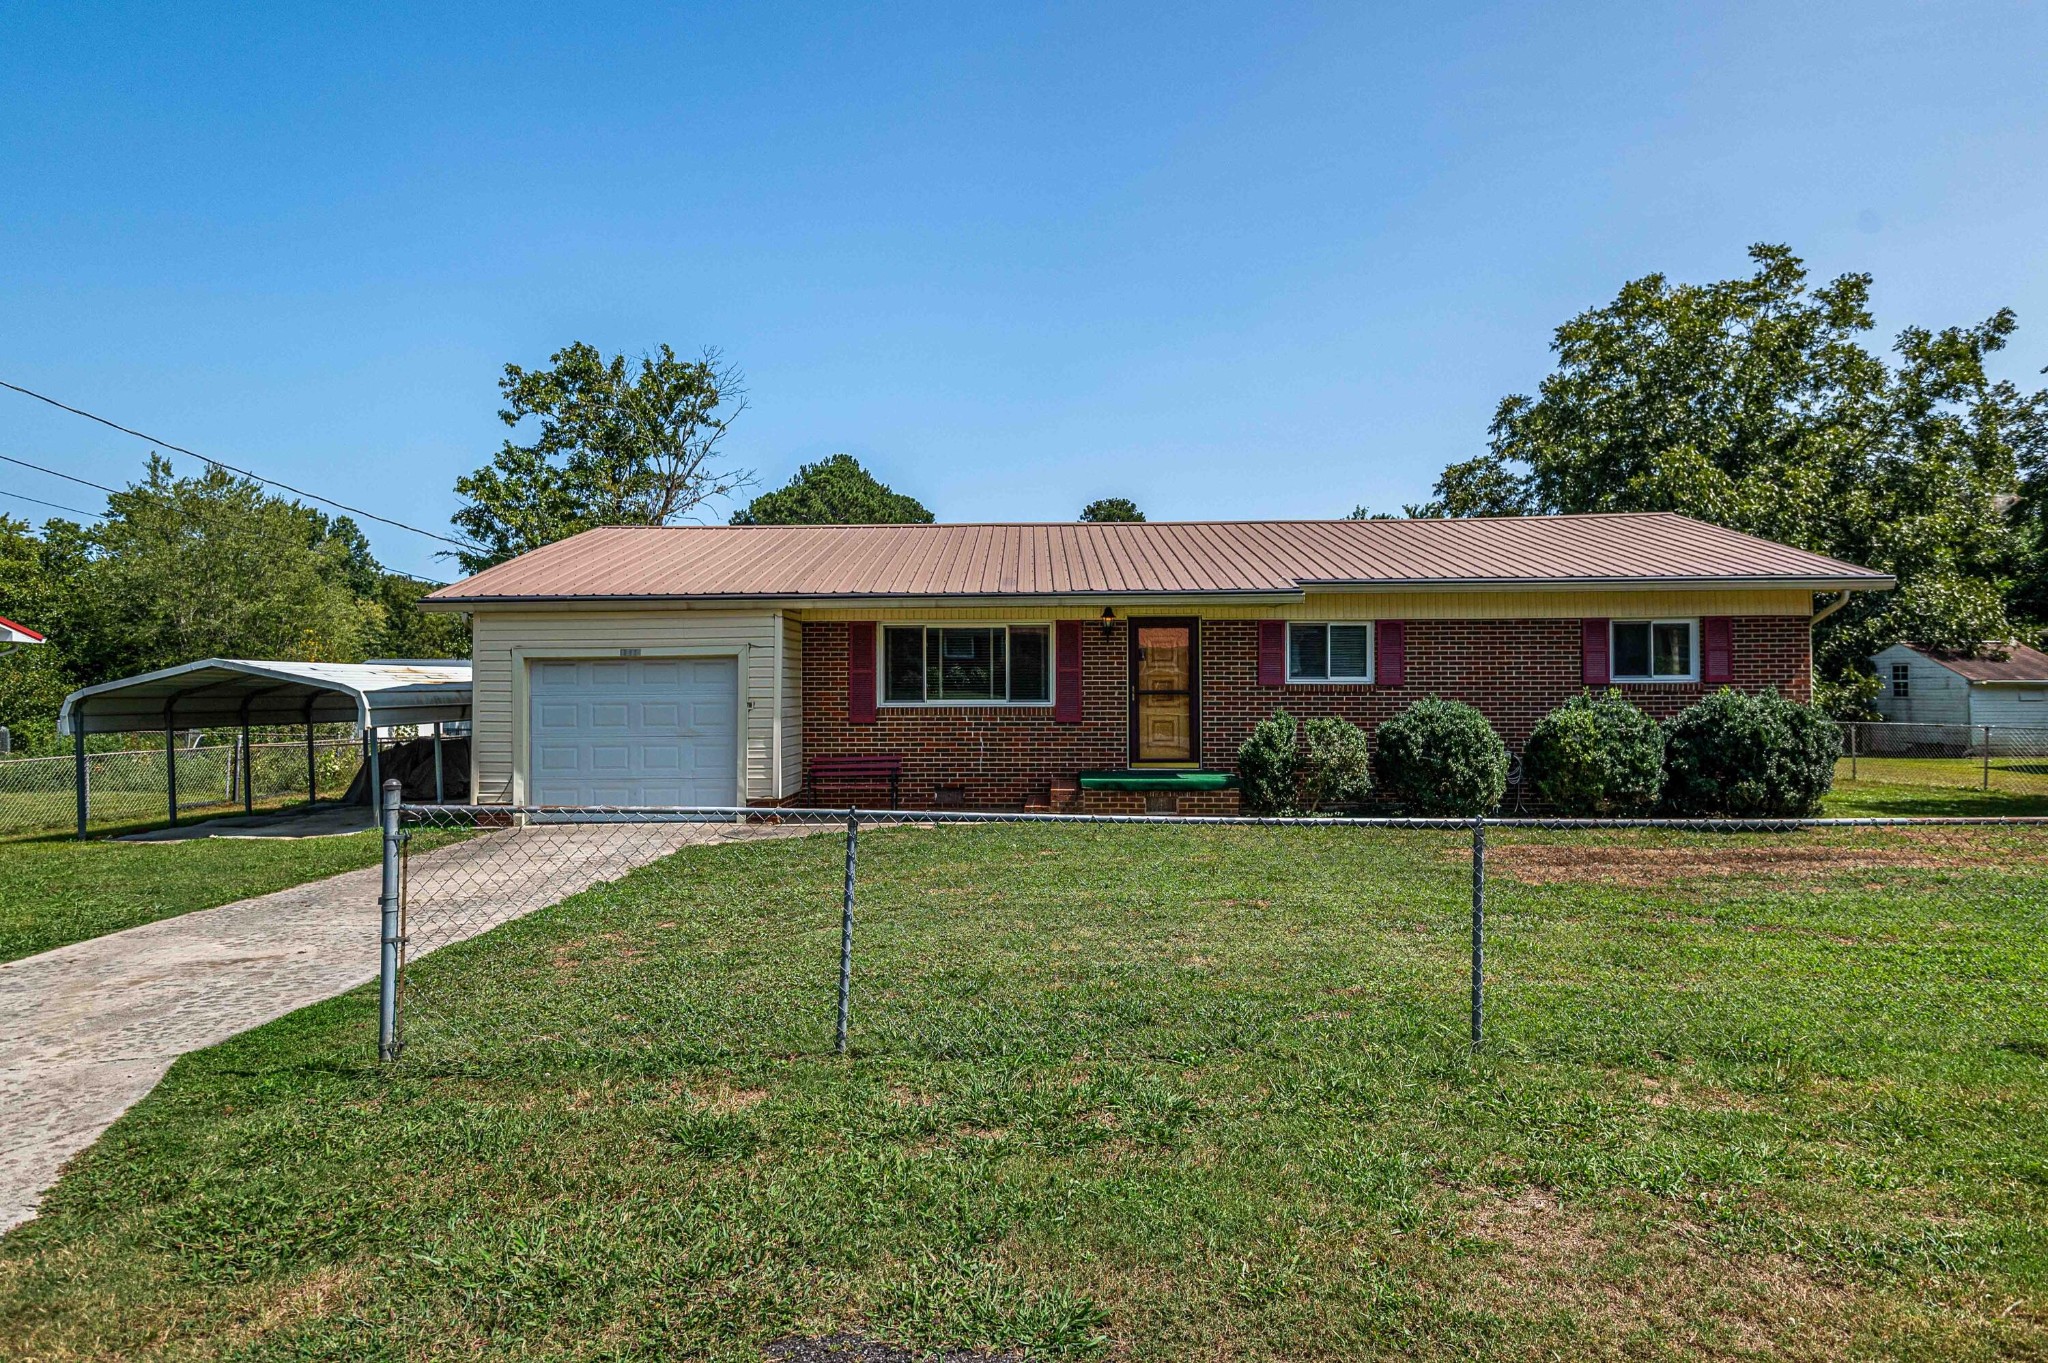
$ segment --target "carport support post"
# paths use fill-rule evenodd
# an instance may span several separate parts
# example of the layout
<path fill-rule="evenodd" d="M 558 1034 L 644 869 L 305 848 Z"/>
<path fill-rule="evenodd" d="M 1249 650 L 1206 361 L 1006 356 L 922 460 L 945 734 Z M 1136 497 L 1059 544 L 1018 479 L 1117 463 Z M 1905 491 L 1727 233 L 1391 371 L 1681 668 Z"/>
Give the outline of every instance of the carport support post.
<path fill-rule="evenodd" d="M 317 802 L 317 769 L 315 735 L 313 716 L 314 702 L 313 697 L 309 695 L 306 704 L 305 719 L 306 741 L 306 767 L 308 779 L 308 804 Z"/>
<path fill-rule="evenodd" d="M 437 721 L 434 726 L 433 742 L 434 752 L 434 772 L 435 776 L 434 799 L 436 804 L 444 803 L 443 728 L 442 722 Z"/>
<path fill-rule="evenodd" d="M 836 1052 L 842 1056 L 847 1054 L 849 1029 L 858 826 L 857 810 L 849 808 L 846 818 L 846 832 L 840 964 L 838 988 L 836 1030 Z"/>
<path fill-rule="evenodd" d="M 165 710 L 165 747 L 167 766 L 167 789 L 168 817 L 170 826 L 176 827 L 178 822 L 178 807 L 175 730 L 172 725 L 171 705 L 167 702 Z"/>
<path fill-rule="evenodd" d="M 383 784 L 379 809 L 382 831 L 382 876 L 380 896 L 381 938 L 378 1053 L 381 1062 L 396 1060 L 399 1049 L 397 1034 L 397 984 L 400 944 L 400 805 L 403 789 L 396 779 Z"/>
<path fill-rule="evenodd" d="M 1484 917 L 1485 893 L 1485 818 L 1481 814 L 1473 819 L 1472 866 L 1471 968 L 1470 1039 L 1472 1052 L 1477 1053 L 1481 1049 L 1483 1021 Z"/>
<path fill-rule="evenodd" d="M 89 773 L 83 717 L 81 713 L 73 716 L 74 730 L 75 791 L 76 806 L 77 836 L 83 839 L 87 833 L 89 798 Z"/>
<path fill-rule="evenodd" d="M 369 788 L 372 794 L 374 805 L 375 792 L 381 788 L 381 773 L 377 731 L 375 725 L 367 725 L 364 732 L 366 748 L 366 760 L 369 776 Z"/>
<path fill-rule="evenodd" d="M 252 751 L 249 718 L 250 699 L 245 698 L 241 704 L 240 773 L 245 814 L 253 814 L 253 792 Z"/>

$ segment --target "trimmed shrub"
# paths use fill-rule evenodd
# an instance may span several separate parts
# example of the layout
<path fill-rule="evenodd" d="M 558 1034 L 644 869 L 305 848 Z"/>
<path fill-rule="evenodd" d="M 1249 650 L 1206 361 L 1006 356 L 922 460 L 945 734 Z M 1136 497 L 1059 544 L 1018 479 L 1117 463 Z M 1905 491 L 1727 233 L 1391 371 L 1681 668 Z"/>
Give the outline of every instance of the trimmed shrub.
<path fill-rule="evenodd" d="M 1505 792 L 1508 766 L 1507 748 L 1479 711 L 1462 703 L 1432 698 L 1419 701 L 1381 725 L 1377 731 L 1377 771 L 1380 790 L 1416 814 L 1470 816 L 1495 809 Z"/>
<path fill-rule="evenodd" d="M 1364 802 L 1371 788 L 1368 737 L 1360 727 L 1337 717 L 1318 717 L 1301 725 L 1305 749 L 1300 760 L 1300 796 L 1302 809 L 1313 812 L 1336 806 L 1352 806 Z"/>
<path fill-rule="evenodd" d="M 1669 811 L 1680 815 L 1748 817 L 1797 817 L 1812 814 L 1831 786 L 1841 749 L 1840 729 L 1820 711 L 1769 692 L 1750 696 L 1724 688 L 1665 723 L 1666 761 L 1664 800 Z"/>
<path fill-rule="evenodd" d="M 1283 709 L 1256 724 L 1236 754 L 1241 803 L 1248 814 L 1278 814 L 1292 809 L 1298 777 L 1297 726 L 1294 718 Z"/>
<path fill-rule="evenodd" d="M 1647 813 L 1656 807 L 1662 788 L 1665 739 L 1658 722 L 1626 700 L 1617 689 L 1598 695 L 1585 691 L 1537 721 L 1524 752 L 1525 774 L 1536 796 L 1559 813 L 1576 816 L 1614 816 Z"/>

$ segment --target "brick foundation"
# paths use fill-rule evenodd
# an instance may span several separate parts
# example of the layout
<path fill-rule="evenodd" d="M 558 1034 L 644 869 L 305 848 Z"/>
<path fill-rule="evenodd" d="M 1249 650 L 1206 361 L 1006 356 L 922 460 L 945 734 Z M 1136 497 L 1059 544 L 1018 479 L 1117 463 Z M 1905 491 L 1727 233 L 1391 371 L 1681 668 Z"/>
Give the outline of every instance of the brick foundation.
<path fill-rule="evenodd" d="M 906 807 L 930 807 L 940 786 L 960 786 L 968 807 L 1077 807 L 1087 813 L 1143 813 L 1143 793 L 1052 790 L 1084 769 L 1122 769 L 1127 763 L 1127 631 L 1119 620 L 1107 632 L 1092 621 L 1083 628 L 1083 722 L 1056 724 L 1049 707 L 881 707 L 874 725 L 853 725 L 847 721 L 847 626 L 839 622 L 804 624 L 803 737 L 805 757 L 845 754 L 899 754 L 904 760 L 900 799 Z M 1234 771 L 1235 752 L 1252 725 L 1282 706 L 1299 718 L 1336 714 L 1370 730 L 1417 699 L 1433 695 L 1477 706 L 1517 753 L 1538 718 L 1582 690 L 1579 620 L 1408 621 L 1404 686 L 1258 686 L 1256 620 L 1202 621 L 1199 735 L 1201 765 L 1208 770 Z M 1736 617 L 1731 624 L 1734 685 L 1749 692 L 1772 688 L 1801 701 L 1810 699 L 1810 637 L 1805 617 Z M 1696 684 L 1623 687 L 1634 703 L 1661 720 L 1692 704 L 1709 688 Z M 1178 813 L 1236 813 L 1235 791 L 1178 796 Z M 834 803 L 886 801 L 886 788 L 870 793 L 833 788 Z"/>

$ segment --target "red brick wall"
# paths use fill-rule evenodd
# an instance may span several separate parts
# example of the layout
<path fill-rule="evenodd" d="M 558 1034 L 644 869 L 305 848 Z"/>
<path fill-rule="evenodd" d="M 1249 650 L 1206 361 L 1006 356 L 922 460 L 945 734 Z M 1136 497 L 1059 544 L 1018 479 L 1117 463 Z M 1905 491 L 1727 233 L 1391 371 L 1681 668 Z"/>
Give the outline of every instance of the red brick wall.
<path fill-rule="evenodd" d="M 1122 768 L 1127 762 L 1127 634 L 1122 621 L 1106 633 L 1093 621 L 1084 626 L 1084 722 L 1057 725 L 1049 708 L 882 708 L 874 725 L 850 725 L 846 719 L 846 625 L 821 621 L 804 625 L 804 754 L 899 754 L 905 761 L 901 800 L 910 808 L 930 804 L 939 785 L 963 785 L 970 806 L 1015 806 L 1044 795 L 1048 781 L 1086 769 Z M 1409 621 L 1406 627 L 1406 681 L 1402 687 L 1314 686 L 1257 686 L 1257 620 L 1204 620 L 1201 627 L 1200 756 L 1207 769 L 1231 770 L 1236 749 L 1253 723 L 1283 706 L 1299 718 L 1335 714 L 1370 729 L 1417 699 L 1435 695 L 1476 705 L 1518 752 L 1536 720 L 1582 688 L 1579 620 Z M 1735 685 L 1748 691 L 1773 687 L 1802 701 L 1810 697 L 1809 629 L 1804 617 L 1736 617 L 1732 630 Z M 1707 688 L 1688 684 L 1625 687 L 1632 701 L 1661 719 L 1694 702 Z M 827 788 L 826 799 L 878 803 L 883 793 Z"/>
<path fill-rule="evenodd" d="M 1055 723 L 1051 707 L 879 707 L 876 724 L 854 725 L 847 722 L 847 626 L 839 622 L 809 622 L 803 626 L 804 757 L 847 754 L 896 754 L 905 759 L 900 798 L 908 808 L 929 807 L 939 785 L 964 785 L 967 803 L 974 806 L 1016 806 L 1044 795 L 1050 778 L 1086 770 L 1125 767 L 1128 710 L 1126 630 L 1120 621 L 1106 634 L 1097 622 L 1083 626 L 1083 723 Z M 855 798 L 870 805 L 884 802 L 887 793 L 828 786 L 824 794 L 834 806 Z"/>
<path fill-rule="evenodd" d="M 1335 714 L 1370 730 L 1417 699 L 1433 696 L 1467 702 L 1482 711 L 1514 752 L 1521 749 L 1537 719 L 1582 690 L 1581 624 L 1580 620 L 1408 621 L 1406 627 L 1406 674 L 1404 686 L 1257 686 L 1257 621 L 1209 619 L 1202 624 L 1202 753 L 1205 767 L 1233 769 L 1235 750 L 1252 724 L 1283 706 L 1298 718 Z M 1803 617 L 1739 617 L 1732 621 L 1733 682 L 1739 690 L 1773 688 L 1802 701 L 1810 698 L 1809 626 Z M 1623 686 L 1630 700 L 1656 718 L 1665 719 L 1695 702 L 1710 688 L 1694 683 Z"/>

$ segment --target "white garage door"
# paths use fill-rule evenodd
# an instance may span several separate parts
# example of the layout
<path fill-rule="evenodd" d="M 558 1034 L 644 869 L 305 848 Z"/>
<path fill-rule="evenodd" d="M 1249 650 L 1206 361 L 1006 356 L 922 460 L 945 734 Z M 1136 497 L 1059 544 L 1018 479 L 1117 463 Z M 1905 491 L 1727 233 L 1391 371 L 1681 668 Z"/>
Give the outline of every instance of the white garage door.
<path fill-rule="evenodd" d="M 737 804 L 738 728 L 737 668 L 735 659 L 650 658 L 606 660 L 535 660 L 531 665 L 531 802 L 547 805 L 682 806 L 732 806 Z"/>

